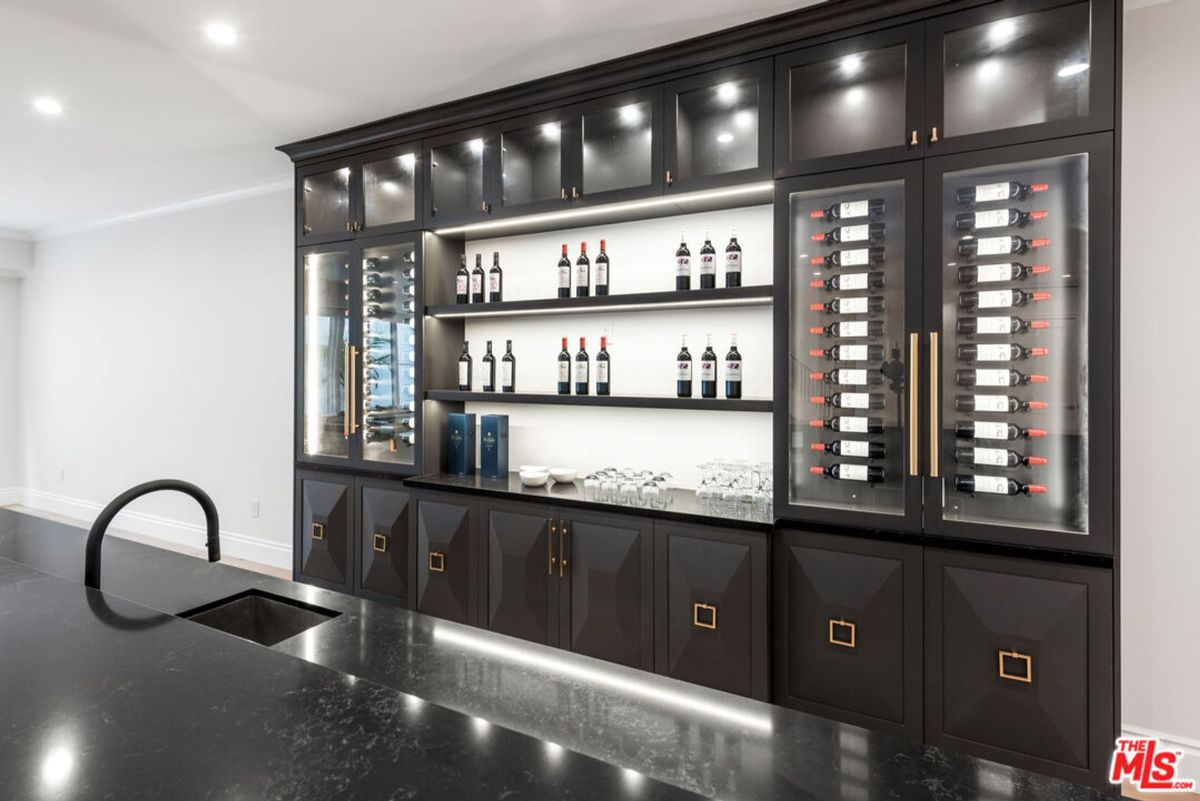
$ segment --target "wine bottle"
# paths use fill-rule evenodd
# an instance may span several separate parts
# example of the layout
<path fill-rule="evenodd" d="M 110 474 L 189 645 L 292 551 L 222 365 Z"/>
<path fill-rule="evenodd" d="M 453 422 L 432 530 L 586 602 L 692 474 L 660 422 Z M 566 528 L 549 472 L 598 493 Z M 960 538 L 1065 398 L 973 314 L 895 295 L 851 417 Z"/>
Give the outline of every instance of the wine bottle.
<path fill-rule="evenodd" d="M 874 296 L 847 298 L 839 298 L 828 302 L 810 304 L 810 310 L 832 314 L 856 314 L 877 313 L 883 311 L 884 305 L 884 297 L 872 295 Z"/>
<path fill-rule="evenodd" d="M 1024 184 L 1012 181 L 977 185 L 960 188 L 956 191 L 956 199 L 959 204 L 970 204 L 986 202 L 1025 200 L 1030 194 L 1043 192 L 1049 189 L 1049 185 L 1045 183 Z"/>
<path fill-rule="evenodd" d="M 885 202 L 882 198 L 865 200 L 844 202 L 838 203 L 828 208 L 815 210 L 809 213 L 811 218 L 829 222 L 867 217 L 873 219 L 882 216 L 885 210 Z"/>
<path fill-rule="evenodd" d="M 364 281 L 365 285 L 371 287 L 386 287 L 391 286 L 394 282 L 390 276 L 384 273 L 376 272 L 368 272 L 365 276 Z M 462 265 L 460 272 L 465 270 L 465 254 L 462 258 Z"/>
<path fill-rule="evenodd" d="M 809 424 L 811 428 L 822 428 L 843 433 L 881 434 L 884 429 L 882 419 L 874 417 L 844 416 L 837 416 L 829 419 L 812 419 Z"/>
<path fill-rule="evenodd" d="M 470 277 L 470 273 L 466 265 L 466 254 L 460 255 L 460 266 L 456 274 L 456 304 L 465 304 L 469 302 L 470 298 L 469 293 Z"/>
<path fill-rule="evenodd" d="M 961 412 L 1015 413 L 1033 410 L 1043 410 L 1048 408 L 1048 404 L 1040 401 L 1025 401 L 1012 396 L 1004 395 L 960 395 L 955 398 L 955 409 Z"/>
<path fill-rule="evenodd" d="M 1023 455 L 1008 449 L 972 447 L 957 447 L 955 451 L 954 460 L 960 464 L 1014 468 L 1020 466 L 1038 466 L 1047 464 L 1047 460 L 1043 457 Z"/>
<path fill-rule="evenodd" d="M 503 277 L 499 259 L 499 254 L 496 250 L 493 254 L 493 263 L 489 271 L 488 279 L 489 293 L 488 302 L 498 302 L 502 301 L 502 289 Z"/>
<path fill-rule="evenodd" d="M 835 440 L 828 443 L 812 443 L 810 450 L 842 456 L 858 458 L 884 458 L 886 450 L 884 442 L 857 440 Z"/>
<path fill-rule="evenodd" d="M 1001 290 L 971 291 L 959 292 L 958 307 L 968 310 L 996 308 L 1004 308 L 1024 306 L 1032 302 L 1039 302 L 1049 300 L 1051 296 L 1049 292 L 1029 292 L 1019 289 L 1005 289 Z"/>
<path fill-rule="evenodd" d="M 565 242 L 562 246 L 561 256 L 557 266 L 557 298 L 569 298 L 571 295 L 571 263 L 568 254 L 568 246 Z"/>
<path fill-rule="evenodd" d="M 809 380 L 842 385 L 877 385 L 882 383 L 883 377 L 879 371 L 863 369 L 843 369 L 828 371 L 813 371 L 809 373 Z"/>
<path fill-rule="evenodd" d="M 712 337 L 709 333 L 705 350 L 700 358 L 700 374 L 701 398 L 717 398 L 717 356 L 712 347 Z"/>
<path fill-rule="evenodd" d="M 977 386 L 990 387 L 1021 386 L 1036 383 L 1045 383 L 1049 380 L 1048 376 L 1035 374 L 1026 374 L 1010 369 L 962 369 L 956 370 L 955 379 L 958 385 L 964 387 L 973 387 Z"/>
<path fill-rule="evenodd" d="M 586 242 L 581 242 L 580 249 L 580 254 L 576 262 L 575 271 L 575 297 L 587 297 L 590 293 L 590 261 L 586 252 Z"/>
<path fill-rule="evenodd" d="M 506 340 L 506 351 L 501 361 L 501 392 L 511 393 L 515 392 L 515 379 L 516 361 L 512 351 L 512 340 Z"/>
<path fill-rule="evenodd" d="M 817 475 L 823 475 L 832 479 L 860 481 L 874 483 L 882 482 L 884 478 L 884 471 L 882 466 L 875 465 L 835 464 L 829 467 L 814 466 L 810 468 L 810 473 Z"/>
<path fill-rule="evenodd" d="M 737 336 L 735 332 L 731 336 L 730 349 L 725 358 L 725 398 L 730 399 L 740 399 L 742 395 L 742 359 L 737 346 Z"/>
<path fill-rule="evenodd" d="M 960 231 L 971 231 L 982 229 L 1005 227 L 1024 227 L 1034 221 L 1043 219 L 1048 216 L 1048 212 L 1043 210 L 1032 211 L 1028 212 L 1014 208 L 958 213 L 955 218 L 955 228 Z"/>
<path fill-rule="evenodd" d="M 1025 428 L 1009 423 L 982 421 L 957 421 L 954 427 L 955 438 L 964 439 L 1005 440 L 1011 441 L 1019 439 L 1042 438 L 1046 437 L 1047 432 L 1041 429 Z"/>
<path fill-rule="evenodd" d="M 878 242 L 882 240 L 885 234 L 885 223 L 868 223 L 856 225 L 841 226 L 824 233 L 814 233 L 810 240 L 827 244 L 846 244 L 862 242 Z"/>
<path fill-rule="evenodd" d="M 1015 343 L 1003 344 L 963 344 L 957 346 L 956 355 L 960 360 L 968 362 L 998 362 L 1019 360 L 1048 355 L 1049 349 L 1041 347 L 1028 347 Z"/>
<path fill-rule="evenodd" d="M 700 289 L 711 289 L 716 287 L 715 249 L 711 242 L 710 235 L 706 229 L 704 243 L 700 249 L 699 284 Z"/>
<path fill-rule="evenodd" d="M 885 274 L 881 272 L 867 272 L 836 275 L 829 279 L 815 279 L 810 281 L 810 287 L 816 289 L 844 291 L 869 290 L 883 290 L 885 283 Z"/>
<path fill-rule="evenodd" d="M 364 316 L 371 318 L 384 318 L 391 317 L 395 314 L 395 310 L 393 306 L 385 304 L 367 304 L 364 308 Z"/>
<path fill-rule="evenodd" d="M 676 363 L 677 397 L 692 397 L 692 360 L 686 344 L 686 335 L 682 339 L 681 349 L 677 356 Z"/>
<path fill-rule="evenodd" d="M 869 321 L 844 321 L 831 324 L 827 326 L 815 326 L 810 328 L 810 333 L 830 337 L 868 337 L 881 336 L 884 331 L 884 322 L 877 320 Z"/>
<path fill-rule="evenodd" d="M 567 337 L 563 337 L 561 343 L 561 350 L 557 358 L 558 365 L 557 388 L 558 394 L 563 395 L 569 395 L 571 392 L 571 363 L 572 359 L 567 347 Z"/>
<path fill-rule="evenodd" d="M 731 229 L 730 240 L 725 250 L 725 287 L 742 287 L 742 250 L 737 240 L 736 229 Z"/>
<path fill-rule="evenodd" d="M 817 348 L 809 351 L 809 356 L 835 361 L 849 362 L 882 360 L 884 356 L 884 349 L 882 345 L 838 345 L 825 349 Z"/>
<path fill-rule="evenodd" d="M 676 290 L 689 290 L 691 287 L 691 280 L 690 251 L 686 245 L 685 236 L 685 232 L 681 232 L 681 243 L 675 254 L 675 286 Z"/>
<path fill-rule="evenodd" d="M 394 439 L 397 433 L 391 425 L 385 424 L 367 424 L 365 434 L 365 439 L 370 442 L 378 442 Z"/>
<path fill-rule="evenodd" d="M 461 391 L 470 391 L 472 384 L 472 359 L 469 353 L 469 342 L 464 341 L 462 352 L 458 361 L 458 389 Z"/>
<path fill-rule="evenodd" d="M 496 389 L 496 361 L 492 349 L 492 341 L 488 340 L 486 343 L 486 353 L 482 360 L 484 372 L 482 390 L 485 392 L 494 392 Z"/>
<path fill-rule="evenodd" d="M 586 342 L 584 337 L 581 337 L 579 350 L 575 357 L 575 394 L 580 395 L 585 395 L 589 394 L 589 359 L 586 349 Z"/>
<path fill-rule="evenodd" d="M 368 288 L 364 290 L 364 300 L 372 302 L 388 302 L 394 300 L 395 296 L 393 292 L 376 288 Z"/>
<path fill-rule="evenodd" d="M 471 303 L 483 303 L 485 298 L 484 295 L 484 281 L 485 277 L 481 259 L 481 254 L 475 254 L 475 265 L 471 275 Z"/>
<path fill-rule="evenodd" d="M 956 490 L 973 494 L 977 493 L 1005 495 L 1012 496 L 1023 494 L 1027 495 L 1044 493 L 1048 490 L 1044 485 L 1020 483 L 1010 478 L 1004 477 L 956 474 L 954 478 L 954 485 Z"/>
<path fill-rule="evenodd" d="M 996 237 L 964 238 L 959 241 L 957 249 L 959 255 L 964 258 L 973 259 L 979 256 L 1022 254 L 1034 249 L 1045 247 L 1050 244 L 1050 239 L 1028 239 L 1014 235 Z"/>
<path fill-rule="evenodd" d="M 606 349 L 607 343 L 607 337 L 602 336 L 600 341 L 601 345 L 600 349 L 596 357 L 595 380 L 595 387 L 596 395 L 601 396 L 606 396 L 610 395 L 610 357 Z"/>
<path fill-rule="evenodd" d="M 957 278 L 960 283 L 969 286 L 974 286 L 979 283 L 991 283 L 1024 280 L 1031 276 L 1045 274 L 1050 272 L 1050 265 L 1040 264 L 1029 266 L 1018 263 L 998 263 L 996 264 L 970 265 L 962 265 L 957 268 Z"/>
<path fill-rule="evenodd" d="M 595 294 L 598 296 L 605 296 L 609 294 L 609 258 L 606 252 L 606 240 L 601 238 L 599 251 L 596 260 Z"/>
<path fill-rule="evenodd" d="M 885 250 L 880 245 L 871 247 L 835 251 L 826 256 L 819 256 L 811 257 L 810 261 L 812 265 L 826 268 L 835 267 L 874 266 L 884 260 Z"/>
<path fill-rule="evenodd" d="M 1014 334 L 1023 333 L 1030 330 L 1043 330 L 1049 328 L 1049 322 L 1040 320 L 1027 321 L 1019 317 L 1007 316 L 993 316 L 989 317 L 967 317 L 959 318 L 956 322 L 956 332 L 969 337 L 978 334 Z"/>
<path fill-rule="evenodd" d="M 817 395 L 810 397 L 810 401 L 815 404 L 830 406 L 836 408 L 859 409 L 882 409 L 885 405 L 884 395 L 877 393 L 849 392 L 839 392 L 828 396 Z"/>

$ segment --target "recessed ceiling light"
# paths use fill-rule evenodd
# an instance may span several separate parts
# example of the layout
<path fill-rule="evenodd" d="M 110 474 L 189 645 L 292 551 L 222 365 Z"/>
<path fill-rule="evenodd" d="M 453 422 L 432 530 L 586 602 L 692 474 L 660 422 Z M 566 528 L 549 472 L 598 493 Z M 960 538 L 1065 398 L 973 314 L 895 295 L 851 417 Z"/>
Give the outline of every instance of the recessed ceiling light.
<path fill-rule="evenodd" d="M 205 31 L 209 40 L 215 44 L 223 46 L 231 46 L 237 43 L 238 37 L 236 30 L 229 24 L 221 22 L 212 22 L 207 25 Z"/>
<path fill-rule="evenodd" d="M 48 116 L 58 116 L 62 114 L 64 110 L 61 102 L 54 98 L 50 97 L 40 97 L 33 100 L 33 105 L 36 110 L 41 113 Z"/>
<path fill-rule="evenodd" d="M 1070 77 L 1084 72 L 1088 70 L 1090 65 L 1087 63 L 1077 63 L 1065 66 L 1058 70 L 1057 75 L 1060 77 Z"/>

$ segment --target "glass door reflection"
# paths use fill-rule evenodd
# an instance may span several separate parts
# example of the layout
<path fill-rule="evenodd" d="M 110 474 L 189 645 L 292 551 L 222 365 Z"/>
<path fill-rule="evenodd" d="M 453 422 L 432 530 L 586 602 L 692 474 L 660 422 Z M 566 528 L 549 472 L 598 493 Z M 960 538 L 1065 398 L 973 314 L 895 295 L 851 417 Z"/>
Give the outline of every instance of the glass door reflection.
<path fill-rule="evenodd" d="M 362 255 L 362 342 L 358 366 L 361 371 L 359 396 L 363 461 L 415 465 L 417 438 L 417 341 L 416 334 L 417 300 L 416 289 L 417 249 L 415 241 L 402 241 L 397 243 L 364 248 Z"/>
<path fill-rule="evenodd" d="M 306 253 L 302 258 L 303 313 L 302 410 L 302 452 L 305 456 L 350 458 L 349 376 L 347 371 L 351 349 L 351 257 L 348 251 Z"/>
<path fill-rule="evenodd" d="M 576 194 L 585 199 L 618 199 L 653 194 L 663 182 L 661 147 L 658 139 L 662 131 L 660 91 L 650 90 L 607 98 L 581 107 L 581 159 L 580 189 Z"/>
<path fill-rule="evenodd" d="M 430 177 L 428 209 L 430 219 L 438 226 L 485 217 L 489 212 L 489 197 L 485 155 L 488 145 L 481 130 L 433 141 L 428 148 L 429 172 Z"/>
<path fill-rule="evenodd" d="M 571 180 L 568 174 L 570 167 L 564 155 L 572 139 L 572 127 L 561 112 L 556 111 L 546 114 L 534 115 L 502 123 L 497 126 L 500 158 L 499 196 L 502 212 L 519 214 L 561 208 L 569 200 Z"/>
<path fill-rule="evenodd" d="M 369 154 L 363 157 L 361 167 L 362 197 L 362 223 L 365 229 L 375 233 L 402 226 L 411 227 L 417 220 L 417 153 L 415 148 L 402 148 L 384 153 Z"/>
<path fill-rule="evenodd" d="M 348 165 L 332 168 L 318 168 L 299 173 L 297 190 L 300 221 L 298 235 L 299 242 L 317 242 L 350 237 L 354 220 L 351 198 L 351 169 Z"/>

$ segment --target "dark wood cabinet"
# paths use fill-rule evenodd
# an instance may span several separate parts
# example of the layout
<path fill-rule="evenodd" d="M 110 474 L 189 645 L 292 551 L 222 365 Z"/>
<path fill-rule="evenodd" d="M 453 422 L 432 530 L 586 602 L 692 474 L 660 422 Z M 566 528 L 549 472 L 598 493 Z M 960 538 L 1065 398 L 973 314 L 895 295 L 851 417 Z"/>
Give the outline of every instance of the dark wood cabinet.
<path fill-rule="evenodd" d="M 405 232 L 420 228 L 423 220 L 424 169 L 420 142 L 410 142 L 369 152 L 356 158 L 353 167 L 355 202 L 355 218 L 353 226 L 356 235 L 374 236 Z"/>
<path fill-rule="evenodd" d="M 356 577 L 355 594 L 411 606 L 415 566 L 416 539 L 414 535 L 415 505 L 413 493 L 398 483 L 361 478 L 356 481 L 358 505 L 355 543 L 356 561 Z"/>
<path fill-rule="evenodd" d="M 425 220 L 428 228 L 438 229 L 490 219 L 494 211 L 496 194 L 496 178 L 494 165 L 498 163 L 498 141 L 490 128 L 478 127 L 426 140 L 424 145 L 425 165 Z"/>
<path fill-rule="evenodd" d="M 322 162 L 296 169 L 295 198 L 296 220 L 295 239 L 298 245 L 308 245 L 326 243 L 353 238 L 357 205 L 355 201 L 354 158 L 348 158 Z"/>
<path fill-rule="evenodd" d="M 574 205 L 590 205 L 662 195 L 666 183 L 663 166 L 663 105 L 662 84 L 614 94 L 574 106 L 571 110 L 579 130 L 577 186 L 573 183 L 569 193 Z"/>
<path fill-rule="evenodd" d="M 478 541 L 477 504 L 471 497 L 440 493 L 422 493 L 416 496 L 416 577 L 417 587 L 416 610 L 430 615 L 479 626 L 481 620 L 478 588 L 480 583 L 479 560 L 481 549 Z"/>
<path fill-rule="evenodd" d="M 777 534 L 775 560 L 775 702 L 800 709 L 920 740 L 922 733 L 921 677 L 921 555 L 917 546 L 788 530 Z"/>
<path fill-rule="evenodd" d="M 335 590 L 351 591 L 354 565 L 352 548 L 355 519 L 353 496 L 354 478 L 308 471 L 297 471 L 295 487 L 296 527 L 293 552 L 293 571 L 298 580 Z"/>
<path fill-rule="evenodd" d="M 679 679 L 762 700 L 768 699 L 768 622 L 770 535 L 765 532 L 748 532 L 664 521 L 655 521 L 655 670 Z"/>
<path fill-rule="evenodd" d="M 482 522 L 484 544 L 487 553 L 485 626 L 494 631 L 547 644 L 557 643 L 557 607 L 559 579 L 557 568 L 557 524 L 548 508 L 529 505 L 485 500 L 480 502 L 480 518 Z"/>
<path fill-rule="evenodd" d="M 933 549 L 925 550 L 925 660 L 926 740 L 931 743 L 1079 782 L 1103 785 L 1116 730 L 1114 704 L 1112 572 L 1104 569 Z"/>

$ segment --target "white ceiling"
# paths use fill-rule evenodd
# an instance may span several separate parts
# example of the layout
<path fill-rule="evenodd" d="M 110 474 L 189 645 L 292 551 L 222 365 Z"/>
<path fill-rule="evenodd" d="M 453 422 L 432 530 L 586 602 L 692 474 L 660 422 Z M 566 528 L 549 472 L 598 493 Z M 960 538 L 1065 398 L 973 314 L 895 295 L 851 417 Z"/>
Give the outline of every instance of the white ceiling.
<path fill-rule="evenodd" d="M 423 3 L 388 0 L 167 0 L 0 0 L 0 227 L 40 238 L 153 208 L 287 179 L 291 167 L 276 145 L 623 55 L 819 2 L 815 0 L 692 0 L 685 4 L 621 0 L 469 0 Z M 226 50 L 209 43 L 203 28 L 216 19 L 234 24 L 241 41 Z M 33 110 L 32 99 L 46 94 L 60 99 L 66 109 L 62 117 L 48 118 Z"/>

